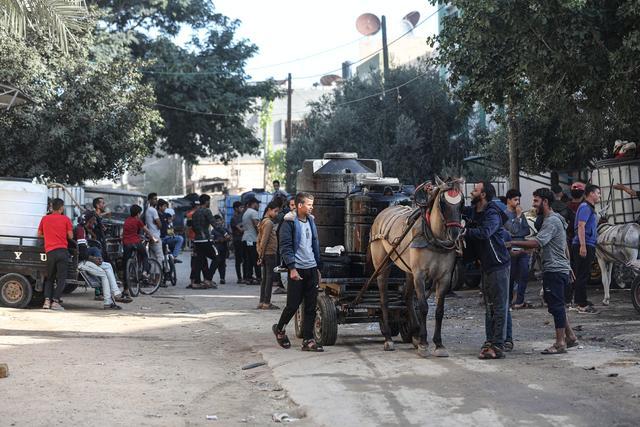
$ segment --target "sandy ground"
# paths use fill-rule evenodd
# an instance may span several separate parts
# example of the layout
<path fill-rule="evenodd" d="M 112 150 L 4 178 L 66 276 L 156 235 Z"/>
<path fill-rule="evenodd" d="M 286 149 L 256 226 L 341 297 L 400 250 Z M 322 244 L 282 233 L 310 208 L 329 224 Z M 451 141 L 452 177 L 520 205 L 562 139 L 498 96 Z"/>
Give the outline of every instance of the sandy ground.
<path fill-rule="evenodd" d="M 216 290 L 197 291 L 186 289 L 187 263 L 180 265 L 178 287 L 161 289 L 156 295 L 140 297 L 119 312 L 104 312 L 90 294 L 79 290 L 65 298 L 66 313 L 48 312 L 38 309 L 17 310 L 0 308 L 0 361 L 9 364 L 10 376 L 0 380 L 0 425 L 30 426 L 49 425 L 273 425 L 272 414 L 286 412 L 299 419 L 294 425 L 417 425 L 589 425 L 639 426 L 640 420 L 640 315 L 632 309 L 628 291 L 612 291 L 612 305 L 596 316 L 570 313 L 574 325 L 579 325 L 582 346 L 564 355 L 543 358 L 538 352 L 550 344 L 553 332 L 551 318 L 543 308 L 514 312 L 515 351 L 502 361 L 480 361 L 475 357 L 483 339 L 483 311 L 476 291 L 464 291 L 448 301 L 443 336 L 452 357 L 419 359 L 410 345 L 398 343 L 396 352 L 384 352 L 376 324 L 340 325 L 338 343 L 320 354 L 298 352 L 299 341 L 290 333 L 294 346 L 290 351 L 276 347 L 270 329 L 280 312 L 256 310 L 258 287 L 237 285 L 232 271 L 228 272 L 227 284 Z M 268 364 L 245 371 L 240 368 L 255 361 Z M 534 302 L 537 288 L 532 283 L 528 298 Z M 274 295 L 274 303 L 284 305 L 284 297 Z M 600 301 L 600 294 L 590 299 Z"/>

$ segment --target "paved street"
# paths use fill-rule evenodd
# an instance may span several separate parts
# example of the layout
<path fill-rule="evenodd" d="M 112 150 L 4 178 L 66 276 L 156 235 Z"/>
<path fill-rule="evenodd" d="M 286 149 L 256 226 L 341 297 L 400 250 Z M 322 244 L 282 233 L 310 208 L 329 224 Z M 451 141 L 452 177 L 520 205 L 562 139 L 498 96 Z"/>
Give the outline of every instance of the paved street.
<path fill-rule="evenodd" d="M 396 352 L 383 352 L 377 324 L 340 326 L 338 343 L 319 355 L 297 351 L 297 339 L 290 351 L 277 348 L 270 330 L 280 311 L 256 311 L 258 287 L 236 285 L 232 274 L 219 290 L 185 290 L 188 262 L 180 265 L 179 286 L 161 290 L 152 297 L 139 297 L 120 312 L 103 312 L 89 294 L 79 290 L 65 298 L 66 313 L 0 308 L 0 362 L 9 363 L 10 377 L 1 380 L 0 425 L 24 426 L 68 424 L 119 425 L 271 425 L 273 413 L 287 413 L 298 420 L 294 425 L 477 425 L 638 425 L 640 401 L 640 317 L 631 307 L 628 290 L 612 292 L 612 304 L 596 316 L 569 314 L 578 328 L 583 346 L 561 356 L 543 357 L 538 352 L 549 344 L 553 332 L 551 318 L 543 308 L 514 312 L 515 351 L 502 361 L 480 361 L 475 357 L 483 339 L 483 317 L 477 291 L 465 291 L 448 301 L 443 336 L 452 356 L 447 359 L 419 359 L 410 345 L 398 343 Z M 265 361 L 267 365 L 242 371 L 243 365 Z M 532 284 L 528 299 L 534 302 L 538 287 Z M 285 298 L 276 295 L 274 302 L 282 307 Z"/>

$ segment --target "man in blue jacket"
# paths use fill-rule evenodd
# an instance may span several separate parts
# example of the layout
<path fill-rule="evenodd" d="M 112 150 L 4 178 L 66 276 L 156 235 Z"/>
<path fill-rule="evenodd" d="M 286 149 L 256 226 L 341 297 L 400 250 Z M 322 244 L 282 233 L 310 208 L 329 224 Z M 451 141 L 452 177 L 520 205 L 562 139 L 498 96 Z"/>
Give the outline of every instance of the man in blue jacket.
<path fill-rule="evenodd" d="M 508 310 L 509 288 L 510 256 L 505 244 L 503 236 L 503 226 L 507 219 L 503 211 L 493 200 L 496 195 L 494 186 L 486 181 L 476 184 L 471 194 L 472 198 L 472 206 L 466 210 L 470 219 L 470 227 L 467 231 L 466 237 L 470 245 L 474 249 L 482 265 L 483 285 L 483 293 L 486 309 L 485 321 L 486 331 L 486 340 L 479 355 L 479 359 L 499 359 L 504 357 L 504 346 L 506 331 Z"/>
<path fill-rule="evenodd" d="M 273 325 L 272 330 L 276 337 L 278 344 L 284 348 L 289 348 L 291 344 L 285 332 L 284 328 L 293 317 L 301 303 L 304 301 L 303 336 L 302 351 L 323 351 L 323 347 L 316 343 L 313 336 L 313 330 L 316 312 L 317 292 L 320 279 L 320 250 L 317 231 L 312 213 L 314 197 L 310 194 L 302 192 L 297 194 L 295 200 L 296 210 L 288 213 L 279 228 L 279 239 L 280 255 L 289 272 L 289 279 L 287 289 L 287 301 L 278 323 Z"/>

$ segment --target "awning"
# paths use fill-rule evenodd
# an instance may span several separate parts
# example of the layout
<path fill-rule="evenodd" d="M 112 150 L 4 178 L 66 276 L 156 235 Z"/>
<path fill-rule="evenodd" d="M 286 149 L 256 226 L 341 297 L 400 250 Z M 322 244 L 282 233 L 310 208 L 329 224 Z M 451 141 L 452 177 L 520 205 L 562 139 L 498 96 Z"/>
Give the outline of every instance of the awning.
<path fill-rule="evenodd" d="M 11 107 L 25 104 L 31 101 L 31 99 L 18 89 L 13 87 L 6 84 L 0 83 L 0 109 L 9 110 Z"/>

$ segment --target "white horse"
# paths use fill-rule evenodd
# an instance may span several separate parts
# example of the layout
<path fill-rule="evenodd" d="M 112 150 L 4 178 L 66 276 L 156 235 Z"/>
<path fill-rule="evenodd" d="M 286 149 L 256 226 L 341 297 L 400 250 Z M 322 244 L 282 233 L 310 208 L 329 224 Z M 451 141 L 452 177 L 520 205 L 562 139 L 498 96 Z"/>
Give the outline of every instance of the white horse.
<path fill-rule="evenodd" d="M 612 270 L 615 263 L 626 265 L 632 263 L 638 259 L 640 244 L 640 225 L 632 223 L 618 225 L 604 224 L 598 225 L 598 238 L 596 250 L 596 256 L 601 272 L 601 278 L 604 290 L 604 294 L 603 305 L 609 305 L 610 295 L 610 286 L 612 278 Z M 618 286 L 625 288 L 626 283 L 618 283 Z"/>

